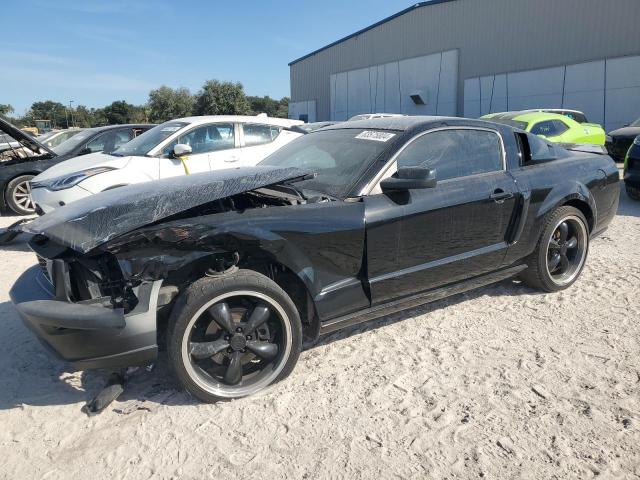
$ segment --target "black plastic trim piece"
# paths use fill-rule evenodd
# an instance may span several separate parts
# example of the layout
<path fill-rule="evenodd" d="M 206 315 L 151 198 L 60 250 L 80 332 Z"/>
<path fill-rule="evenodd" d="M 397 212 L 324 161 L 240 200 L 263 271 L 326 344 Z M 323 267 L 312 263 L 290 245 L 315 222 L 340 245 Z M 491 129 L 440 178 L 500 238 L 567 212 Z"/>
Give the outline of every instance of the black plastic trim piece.
<path fill-rule="evenodd" d="M 343 328 L 371 320 L 403 310 L 435 301 L 450 296 L 513 277 L 528 267 L 524 264 L 511 267 L 457 283 L 432 290 L 408 297 L 372 307 L 366 310 L 347 315 L 324 322 L 320 329 L 320 335 L 328 334 Z"/>

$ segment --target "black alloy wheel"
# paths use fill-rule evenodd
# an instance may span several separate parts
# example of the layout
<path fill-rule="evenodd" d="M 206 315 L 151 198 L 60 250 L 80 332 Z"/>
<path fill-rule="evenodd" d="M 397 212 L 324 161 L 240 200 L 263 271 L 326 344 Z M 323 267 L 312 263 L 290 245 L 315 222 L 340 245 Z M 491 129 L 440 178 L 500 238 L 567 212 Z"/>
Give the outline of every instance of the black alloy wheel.
<path fill-rule="evenodd" d="M 178 376 L 187 389 L 198 398 L 205 401 L 236 398 L 254 394 L 289 374 L 296 362 L 301 349 L 301 326 L 297 310 L 288 296 L 274 282 L 258 273 L 241 270 L 237 273 L 219 278 L 207 278 L 197 281 L 185 292 L 183 300 L 177 303 L 169 326 L 168 345 L 169 355 Z"/>
<path fill-rule="evenodd" d="M 572 215 L 562 219 L 556 226 L 548 242 L 547 255 L 547 271 L 554 283 L 561 286 L 572 282 L 581 270 L 586 256 L 586 249 L 588 233 L 582 220 L 578 217 Z"/>

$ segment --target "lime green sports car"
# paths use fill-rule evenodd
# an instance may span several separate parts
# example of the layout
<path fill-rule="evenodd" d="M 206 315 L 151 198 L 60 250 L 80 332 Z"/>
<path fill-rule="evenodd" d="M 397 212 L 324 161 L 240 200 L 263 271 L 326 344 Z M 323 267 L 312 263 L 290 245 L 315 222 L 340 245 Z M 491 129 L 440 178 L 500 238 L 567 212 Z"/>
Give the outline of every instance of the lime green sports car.
<path fill-rule="evenodd" d="M 516 112 L 506 112 L 489 114 L 479 118 L 511 125 L 554 142 L 558 143 L 604 145 L 606 135 L 604 130 L 600 125 L 591 123 L 579 123 L 565 115 L 538 111 L 520 111 Z"/>

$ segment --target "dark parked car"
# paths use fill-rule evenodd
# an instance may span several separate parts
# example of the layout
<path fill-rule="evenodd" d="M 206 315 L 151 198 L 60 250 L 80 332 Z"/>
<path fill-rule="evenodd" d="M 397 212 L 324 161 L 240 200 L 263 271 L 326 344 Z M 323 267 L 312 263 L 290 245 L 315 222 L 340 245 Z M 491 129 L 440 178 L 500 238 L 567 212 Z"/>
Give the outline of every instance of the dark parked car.
<path fill-rule="evenodd" d="M 618 170 L 609 156 L 572 152 L 506 125 L 457 118 L 399 117 L 341 123 L 304 135 L 270 155 L 259 166 L 179 177 L 124 187 L 64 206 L 22 227 L 35 235 L 29 243 L 41 263 L 24 273 L 11 290 L 11 297 L 23 321 L 51 348 L 78 368 L 117 367 L 148 364 L 156 359 L 159 338 L 165 338 L 171 364 L 184 386 L 203 402 L 251 395 L 291 373 L 303 345 L 313 343 L 321 334 L 518 275 L 529 285 L 551 293 L 572 286 L 584 266 L 591 238 L 605 229 L 616 213 L 619 194 Z"/>
<path fill-rule="evenodd" d="M 624 162 L 625 156 L 634 140 L 640 133 L 640 118 L 625 127 L 610 132 L 607 136 L 606 141 L 606 146 L 610 156 L 617 162 Z"/>
<path fill-rule="evenodd" d="M 640 202 L 640 135 L 636 137 L 628 151 L 624 165 L 624 172 L 623 176 L 625 184 L 626 191 L 629 197 Z"/>
<path fill-rule="evenodd" d="M 92 128 L 83 130 L 55 147 L 51 148 L 0 118 L 0 133 L 4 133 L 14 139 L 20 145 L 16 148 L 11 148 L 0 153 L 0 191 L 0 210 L 8 207 L 16 213 L 23 215 L 34 213 L 35 209 L 29 193 L 29 181 L 35 176 L 43 172 L 50 167 L 65 160 L 90 153 L 101 152 L 109 153 L 154 125 L 142 124 L 120 125 Z"/>

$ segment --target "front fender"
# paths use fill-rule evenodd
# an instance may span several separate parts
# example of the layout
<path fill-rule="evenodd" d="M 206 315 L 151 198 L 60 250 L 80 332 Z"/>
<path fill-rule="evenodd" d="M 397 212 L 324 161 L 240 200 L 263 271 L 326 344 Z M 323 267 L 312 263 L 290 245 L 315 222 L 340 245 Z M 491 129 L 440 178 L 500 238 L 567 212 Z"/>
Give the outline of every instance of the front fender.
<path fill-rule="evenodd" d="M 142 251 L 149 248 L 166 253 L 179 250 L 190 252 L 209 252 L 213 255 L 222 252 L 238 252 L 240 256 L 240 265 L 245 268 L 272 263 L 283 265 L 298 277 L 314 300 L 322 318 L 322 304 L 337 306 L 337 310 L 359 307 L 368 302 L 361 279 L 363 274 L 364 234 L 364 208 L 362 203 L 331 202 L 327 203 L 250 209 L 192 217 L 140 229 L 111 242 L 104 247 L 117 255 L 128 251 L 133 252 L 139 257 L 143 255 Z"/>
<path fill-rule="evenodd" d="M 79 185 L 84 189 L 94 194 L 98 193 L 116 186 L 121 186 L 145 182 L 158 179 L 147 173 L 136 170 L 117 169 L 92 176 L 82 181 Z"/>

